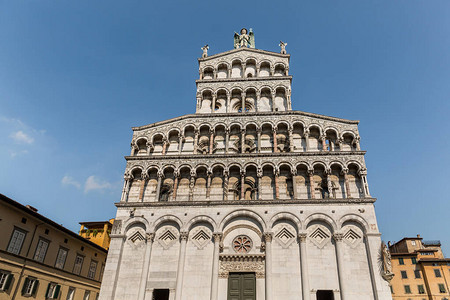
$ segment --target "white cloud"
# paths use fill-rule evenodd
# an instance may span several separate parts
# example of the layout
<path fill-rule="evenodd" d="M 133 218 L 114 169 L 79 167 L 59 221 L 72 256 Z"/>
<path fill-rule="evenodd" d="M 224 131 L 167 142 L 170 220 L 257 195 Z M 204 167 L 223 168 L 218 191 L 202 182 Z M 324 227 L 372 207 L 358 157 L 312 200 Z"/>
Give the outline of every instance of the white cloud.
<path fill-rule="evenodd" d="M 102 191 L 106 189 L 110 189 L 112 188 L 112 184 L 106 181 L 104 181 L 92 175 L 88 177 L 85 183 L 84 192 L 87 193 L 91 191 L 98 190 Z"/>
<path fill-rule="evenodd" d="M 61 184 L 66 186 L 70 185 L 74 186 L 79 189 L 81 188 L 81 184 L 71 177 L 66 175 L 66 176 L 63 177 L 61 181 Z"/>
<path fill-rule="evenodd" d="M 15 158 L 16 156 L 24 154 L 28 154 L 28 150 L 23 150 L 21 151 L 10 151 L 10 154 L 11 158 Z"/>
<path fill-rule="evenodd" d="M 18 131 L 12 134 L 11 135 L 10 137 L 17 142 L 20 143 L 32 144 L 34 141 L 34 139 L 25 133 L 21 130 Z"/>

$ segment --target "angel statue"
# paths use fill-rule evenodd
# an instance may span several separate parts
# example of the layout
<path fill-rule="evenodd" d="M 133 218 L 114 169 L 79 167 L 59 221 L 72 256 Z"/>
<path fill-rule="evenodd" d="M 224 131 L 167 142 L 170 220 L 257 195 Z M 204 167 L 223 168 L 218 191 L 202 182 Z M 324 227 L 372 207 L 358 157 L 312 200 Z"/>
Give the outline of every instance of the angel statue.
<path fill-rule="evenodd" d="M 248 32 L 246 28 L 242 28 L 239 34 L 235 32 L 234 37 L 234 49 L 241 48 L 245 47 L 244 48 L 248 47 L 251 48 L 255 48 L 255 41 L 254 34 L 251 28 Z"/>

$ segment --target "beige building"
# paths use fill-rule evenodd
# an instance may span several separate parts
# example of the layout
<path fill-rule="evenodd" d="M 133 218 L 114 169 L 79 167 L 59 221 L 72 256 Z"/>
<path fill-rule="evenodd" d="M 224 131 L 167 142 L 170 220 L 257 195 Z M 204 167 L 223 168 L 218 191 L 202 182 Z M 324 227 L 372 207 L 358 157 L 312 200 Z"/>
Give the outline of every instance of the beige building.
<path fill-rule="evenodd" d="M 441 248 L 440 241 L 424 241 L 418 234 L 415 238 L 405 238 L 389 246 L 392 258 L 392 268 L 394 276 L 391 282 L 391 288 L 393 299 L 404 300 L 446 300 L 450 299 L 449 283 L 450 283 L 450 259 L 444 258 Z"/>
<path fill-rule="evenodd" d="M 25 206 L 1 194 L 0 195 L 0 300 L 39 299 L 84 300 L 94 300 L 98 296 L 102 275 L 107 254 L 107 250 L 85 239 L 73 232 L 38 213 L 36 209 L 30 206 Z"/>

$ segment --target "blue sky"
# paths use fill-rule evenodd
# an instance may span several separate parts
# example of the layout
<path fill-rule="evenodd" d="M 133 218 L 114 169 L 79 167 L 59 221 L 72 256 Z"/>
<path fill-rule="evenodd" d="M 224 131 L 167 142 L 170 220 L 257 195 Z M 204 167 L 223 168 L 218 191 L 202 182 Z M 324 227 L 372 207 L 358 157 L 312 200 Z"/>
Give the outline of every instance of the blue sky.
<path fill-rule="evenodd" d="M 211 54 L 233 49 L 233 33 L 243 27 L 254 28 L 257 48 L 279 52 L 278 42 L 282 40 L 288 43 L 287 50 L 291 55 L 290 73 L 294 76 L 292 97 L 293 109 L 344 118 L 360 120 L 361 147 L 367 152 L 368 180 L 372 195 L 379 198 L 375 205 L 383 239 L 393 241 L 419 233 L 426 239 L 440 239 L 450 256 L 450 195 L 446 188 L 449 181 L 450 43 L 450 1 L 363 1 L 182 1 L 57 1 L 0 1 L 0 192 L 22 203 L 35 206 L 43 214 L 77 232 L 79 221 L 104 220 L 114 217 L 116 209 L 113 203 L 120 199 L 125 161 L 123 156 L 130 153 L 131 128 L 194 112 L 195 106 L 195 80 L 198 76 L 197 58 L 201 56 L 200 47 L 208 42 Z"/>

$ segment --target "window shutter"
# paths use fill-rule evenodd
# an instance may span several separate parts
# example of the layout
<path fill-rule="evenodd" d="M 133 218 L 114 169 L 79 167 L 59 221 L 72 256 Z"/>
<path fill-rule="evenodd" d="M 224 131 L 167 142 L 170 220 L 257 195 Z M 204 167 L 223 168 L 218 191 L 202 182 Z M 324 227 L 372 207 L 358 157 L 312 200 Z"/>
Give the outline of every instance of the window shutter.
<path fill-rule="evenodd" d="M 46 293 L 45 294 L 45 298 L 49 298 L 49 292 L 51 284 L 50 282 L 47 287 Z"/>
<path fill-rule="evenodd" d="M 24 281 L 21 294 L 24 295 L 25 295 L 26 292 L 26 288 L 28 284 L 30 279 L 29 278 L 25 278 L 25 281 Z"/>
<path fill-rule="evenodd" d="M 8 290 L 12 280 L 14 276 L 13 274 L 8 274 L 4 285 L 3 290 L 6 291 Z"/>
<path fill-rule="evenodd" d="M 57 299 L 59 295 L 61 285 L 60 287 L 60 285 L 56 285 L 54 292 L 54 294 L 52 298 Z"/>
<path fill-rule="evenodd" d="M 31 294 L 34 295 L 35 295 L 36 292 L 39 285 L 39 280 L 36 279 L 33 286 Z"/>

